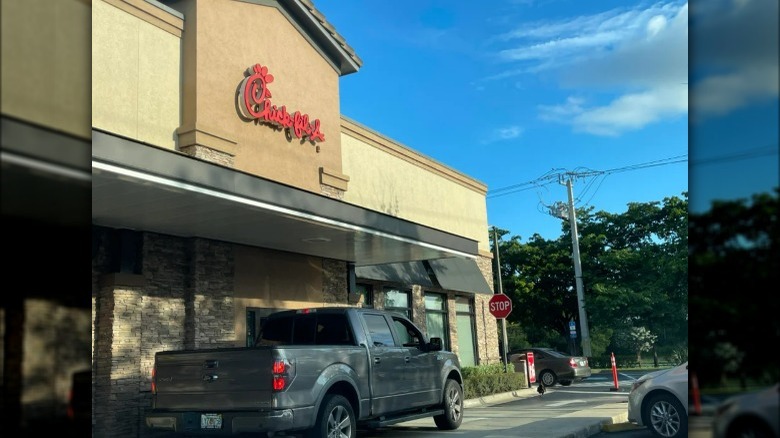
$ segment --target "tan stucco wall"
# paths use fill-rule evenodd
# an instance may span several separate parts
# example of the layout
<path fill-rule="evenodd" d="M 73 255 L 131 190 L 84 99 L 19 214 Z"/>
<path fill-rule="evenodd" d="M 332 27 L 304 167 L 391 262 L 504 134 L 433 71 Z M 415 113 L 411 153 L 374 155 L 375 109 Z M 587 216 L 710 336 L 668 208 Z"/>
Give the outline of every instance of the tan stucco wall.
<path fill-rule="evenodd" d="M 342 123 L 342 147 L 344 171 L 350 178 L 349 190 L 344 194 L 344 201 L 478 241 L 480 251 L 489 251 L 487 214 L 485 201 L 486 191 L 485 185 L 366 128 L 344 119 Z"/>
<path fill-rule="evenodd" d="M 182 26 L 182 20 L 163 10 L 152 6 L 145 2 L 146 10 L 140 10 L 134 6 L 138 1 L 110 0 L 94 0 L 92 11 L 92 127 L 105 130 L 143 142 L 170 149 L 175 149 L 176 131 L 180 124 L 180 76 L 181 38 L 173 33 Z"/>
<path fill-rule="evenodd" d="M 234 245 L 235 273 L 235 290 L 234 297 L 239 298 L 252 298 L 261 300 L 263 307 L 288 307 L 289 302 L 302 302 L 309 303 L 322 301 L 322 263 L 321 258 L 239 245 Z"/>
<path fill-rule="evenodd" d="M 0 80 L 2 114 L 20 119 L 83 138 L 90 138 L 90 110 L 89 99 L 90 77 L 90 6 L 88 1 L 78 0 L 3 0 L 0 4 L 0 24 L 2 51 Z"/>
<path fill-rule="evenodd" d="M 234 155 L 233 168 L 310 191 L 320 193 L 320 167 L 332 169 L 337 173 L 341 171 L 338 73 L 279 8 L 247 2 L 224 0 L 201 1 L 185 0 L 170 4 L 185 14 L 183 88 L 184 113 L 180 132 L 184 134 L 194 132 L 200 139 L 196 142 Z M 266 66 L 275 80 L 268 87 L 272 94 L 271 103 L 279 107 L 285 106 L 289 113 L 300 112 L 320 121 L 320 129 L 326 140 L 317 146 L 294 137 L 288 140 L 284 132 L 271 126 L 242 119 L 237 104 L 237 95 L 246 70 L 256 64 Z"/>
<path fill-rule="evenodd" d="M 236 334 L 235 346 L 243 346 L 246 339 L 246 312 L 248 308 L 279 309 L 294 309 L 320 307 L 331 305 L 347 305 L 346 300 L 338 302 L 327 296 L 328 288 L 325 278 L 332 275 L 346 280 L 346 273 L 338 268 L 344 264 L 337 264 L 334 272 L 329 272 L 323 259 L 316 257 L 238 245 L 234 245 L 233 250 L 235 264 L 234 293 L 234 330 Z M 336 291 L 329 291 L 346 295 L 346 287 L 338 286 Z"/>

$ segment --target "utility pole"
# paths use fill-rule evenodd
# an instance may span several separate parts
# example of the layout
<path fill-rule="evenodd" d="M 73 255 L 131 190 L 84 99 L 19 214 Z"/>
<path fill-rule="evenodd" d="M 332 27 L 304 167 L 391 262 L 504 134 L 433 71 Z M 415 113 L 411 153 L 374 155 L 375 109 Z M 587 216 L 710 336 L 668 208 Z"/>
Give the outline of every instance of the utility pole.
<path fill-rule="evenodd" d="M 575 280 L 579 314 L 583 355 L 587 357 L 591 356 L 591 348 L 588 324 L 584 298 L 584 289 L 582 277 L 582 272 L 580 256 L 578 234 L 574 204 L 572 182 L 572 177 L 571 174 L 565 184 L 568 191 L 568 217 L 570 224 L 572 239 L 573 253 L 572 257 L 574 262 Z"/>
<path fill-rule="evenodd" d="M 496 261 L 497 283 L 498 286 L 495 293 L 499 294 L 503 294 L 502 282 L 500 264 L 500 258 L 496 230 L 496 226 L 493 226 L 493 239 Z M 502 360 L 506 372 L 508 363 L 507 358 L 508 340 L 506 324 L 506 318 L 501 318 L 502 325 L 503 339 Z"/>

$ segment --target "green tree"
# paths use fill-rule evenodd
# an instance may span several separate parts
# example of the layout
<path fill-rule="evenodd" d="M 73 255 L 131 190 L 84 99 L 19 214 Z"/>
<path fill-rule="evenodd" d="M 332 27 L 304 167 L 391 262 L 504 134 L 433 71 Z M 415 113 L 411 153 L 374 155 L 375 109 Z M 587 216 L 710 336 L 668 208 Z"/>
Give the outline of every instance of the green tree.
<path fill-rule="evenodd" d="M 591 346 L 594 357 L 608 355 L 607 350 L 615 345 L 612 338 L 623 333 L 629 333 L 632 327 L 644 327 L 658 335 L 658 343 L 670 350 L 687 344 L 687 243 L 688 233 L 687 210 L 687 193 L 683 193 L 682 198 L 670 197 L 661 202 L 631 203 L 625 213 L 594 212 L 593 208 L 577 209 L 580 250 L 583 272 L 584 294 L 591 338 Z M 552 241 L 535 234 L 524 244 L 519 236 L 508 237 L 508 230 L 498 230 L 503 291 L 513 299 L 513 312 L 508 319 L 521 327 L 529 343 L 537 345 L 544 343 L 560 349 L 575 347 L 569 341 L 569 320 L 580 320 L 574 278 L 570 228 L 567 222 L 562 222 L 562 236 Z"/>
<path fill-rule="evenodd" d="M 690 304 L 695 310 L 691 315 L 688 328 L 695 338 L 690 352 L 692 371 L 697 372 L 701 386 L 717 386 L 729 377 L 739 377 L 744 386 L 748 377 L 757 383 L 777 382 L 780 373 L 773 361 L 767 361 L 767 355 L 776 347 L 780 333 L 779 302 L 772 286 L 778 284 L 778 267 L 780 263 L 778 216 L 778 188 L 771 193 L 754 194 L 750 200 L 716 201 L 708 212 L 690 215 L 690 236 L 689 261 L 691 273 L 689 281 L 691 291 Z"/>

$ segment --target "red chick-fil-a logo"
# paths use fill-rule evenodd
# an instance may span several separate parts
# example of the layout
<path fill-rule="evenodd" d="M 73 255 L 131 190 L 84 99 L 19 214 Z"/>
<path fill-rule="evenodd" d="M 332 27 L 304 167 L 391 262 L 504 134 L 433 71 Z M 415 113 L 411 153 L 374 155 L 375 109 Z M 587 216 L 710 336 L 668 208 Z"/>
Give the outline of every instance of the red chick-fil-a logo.
<path fill-rule="evenodd" d="M 271 93 L 267 86 L 274 81 L 274 76 L 268 73 L 268 68 L 259 64 L 247 69 L 247 76 L 240 85 L 238 105 L 243 116 L 248 119 L 255 119 L 267 122 L 293 133 L 297 138 L 306 139 L 312 142 L 325 141 L 324 135 L 320 130 L 320 119 L 314 119 L 311 123 L 308 114 L 301 114 L 298 110 L 290 115 L 285 106 L 278 107 L 270 102 Z"/>

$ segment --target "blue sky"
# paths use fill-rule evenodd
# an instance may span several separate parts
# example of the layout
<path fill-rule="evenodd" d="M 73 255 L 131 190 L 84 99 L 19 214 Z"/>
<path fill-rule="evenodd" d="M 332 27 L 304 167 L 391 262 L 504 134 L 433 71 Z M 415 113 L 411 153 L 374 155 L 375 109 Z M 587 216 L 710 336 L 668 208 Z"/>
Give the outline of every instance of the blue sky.
<path fill-rule="evenodd" d="M 341 114 L 488 185 L 488 222 L 526 240 L 536 233 L 549 240 L 561 236 L 561 220 L 550 215 L 550 206 L 567 201 L 567 191 L 555 175 L 575 171 L 573 190 L 576 207 L 592 206 L 596 211 L 625 212 L 628 203 L 657 201 L 689 191 L 688 33 L 689 13 L 686 1 L 649 2 L 558 0 L 493 0 L 481 3 L 463 0 L 414 1 L 315 0 L 315 5 L 363 59 L 362 70 L 340 79 Z M 771 95 L 773 90 L 755 89 L 751 98 L 706 114 L 697 112 L 699 126 L 725 126 L 721 120 Z M 703 76 L 731 74 L 730 66 L 715 60 L 710 70 L 698 72 Z M 706 12 L 706 24 L 736 4 L 752 1 L 722 2 L 724 10 Z M 722 173 L 730 162 L 728 158 L 701 167 Z M 701 153 L 707 157 L 734 154 L 726 148 Z M 718 142 L 724 135 L 713 133 L 712 138 L 696 137 L 702 143 Z M 747 143 L 758 148 L 764 140 L 756 138 Z M 714 101 L 713 87 L 711 83 L 706 97 Z M 777 114 L 777 104 L 769 103 Z"/>

